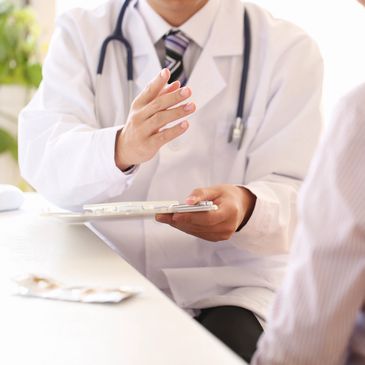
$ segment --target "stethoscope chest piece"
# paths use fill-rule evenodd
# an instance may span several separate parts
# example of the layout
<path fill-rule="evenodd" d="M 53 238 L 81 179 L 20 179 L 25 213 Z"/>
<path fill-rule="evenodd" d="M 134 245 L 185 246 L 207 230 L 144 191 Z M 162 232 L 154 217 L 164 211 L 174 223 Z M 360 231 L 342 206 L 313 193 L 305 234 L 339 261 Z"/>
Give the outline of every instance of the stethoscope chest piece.
<path fill-rule="evenodd" d="M 250 20 L 246 9 L 244 13 L 244 43 L 243 64 L 241 80 L 240 87 L 239 102 L 238 104 L 235 122 L 231 126 L 228 138 L 228 142 L 236 145 L 238 150 L 241 148 L 246 130 L 246 123 L 244 119 L 244 107 L 246 96 L 246 92 L 248 80 L 250 60 L 251 50 L 251 33 Z"/>
<path fill-rule="evenodd" d="M 246 131 L 246 125 L 242 122 L 242 118 L 238 117 L 237 116 L 235 124 L 232 124 L 230 128 L 228 140 L 228 143 L 232 143 L 236 145 L 238 150 L 241 148 Z"/>

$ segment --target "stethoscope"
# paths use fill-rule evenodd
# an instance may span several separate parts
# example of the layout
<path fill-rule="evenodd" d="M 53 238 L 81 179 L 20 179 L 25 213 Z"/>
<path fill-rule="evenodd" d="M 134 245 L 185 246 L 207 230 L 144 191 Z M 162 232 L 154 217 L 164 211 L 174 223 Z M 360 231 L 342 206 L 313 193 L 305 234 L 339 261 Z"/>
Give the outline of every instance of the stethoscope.
<path fill-rule="evenodd" d="M 244 48 L 243 65 L 241 77 L 239 99 L 235 122 L 231 125 L 229 133 L 228 142 L 236 144 L 238 149 L 241 148 L 244 136 L 246 131 L 247 121 L 244 120 L 244 106 L 246 95 L 246 91 L 248 79 L 251 49 L 251 30 L 249 17 L 246 10 L 244 13 Z M 97 88 L 100 81 L 107 52 L 108 45 L 113 41 L 117 41 L 123 44 L 127 53 L 127 70 L 128 92 L 128 97 L 129 105 L 131 105 L 133 100 L 133 83 L 134 79 L 133 64 L 133 50 L 129 42 L 124 35 L 122 26 L 126 11 L 131 1 L 132 0 L 125 0 L 119 14 L 114 32 L 104 40 L 101 48 L 97 70 Z"/>

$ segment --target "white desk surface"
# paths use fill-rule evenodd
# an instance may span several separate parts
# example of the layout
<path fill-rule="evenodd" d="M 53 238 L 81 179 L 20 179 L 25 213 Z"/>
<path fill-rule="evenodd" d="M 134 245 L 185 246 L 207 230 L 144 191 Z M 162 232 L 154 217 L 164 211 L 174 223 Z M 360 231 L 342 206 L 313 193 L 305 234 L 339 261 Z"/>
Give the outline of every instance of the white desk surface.
<path fill-rule="evenodd" d="M 9 365 L 152 365 L 195 365 L 235 365 L 244 364 L 241 360 L 168 299 L 160 291 L 103 243 L 100 239 L 84 226 L 68 225 L 40 217 L 39 213 L 45 203 L 35 194 L 27 194 L 26 201 L 20 211 L 0 213 L 0 364 Z M 142 294 L 123 303 L 108 305 L 71 303 L 20 297 L 11 294 L 11 278 L 26 273 L 33 273 L 46 275 L 70 285 L 82 285 L 116 287 L 124 284 L 143 287 Z"/>

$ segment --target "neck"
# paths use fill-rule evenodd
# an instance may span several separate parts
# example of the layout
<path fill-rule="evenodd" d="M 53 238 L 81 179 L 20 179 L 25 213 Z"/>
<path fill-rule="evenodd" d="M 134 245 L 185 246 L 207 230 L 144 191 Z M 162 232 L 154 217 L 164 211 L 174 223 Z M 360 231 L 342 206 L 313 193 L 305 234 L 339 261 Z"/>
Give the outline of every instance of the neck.
<path fill-rule="evenodd" d="M 172 26 L 177 27 L 181 26 L 184 23 L 202 8 L 209 0 L 147 0 L 151 7 L 167 22 Z"/>

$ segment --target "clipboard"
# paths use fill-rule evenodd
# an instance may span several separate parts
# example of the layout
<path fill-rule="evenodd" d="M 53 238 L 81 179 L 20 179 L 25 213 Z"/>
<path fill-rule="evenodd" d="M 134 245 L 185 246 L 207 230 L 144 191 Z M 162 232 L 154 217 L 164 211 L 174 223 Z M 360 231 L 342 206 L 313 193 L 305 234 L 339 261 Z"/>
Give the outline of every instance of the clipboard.
<path fill-rule="evenodd" d="M 84 205 L 82 212 L 46 212 L 41 215 L 45 217 L 55 218 L 64 222 L 78 224 L 97 221 L 128 219 L 153 218 L 157 214 L 189 213 L 214 211 L 218 209 L 218 206 L 211 201 L 203 201 L 194 205 L 181 204 L 177 201 L 136 201 L 134 202 L 125 202 Z"/>

